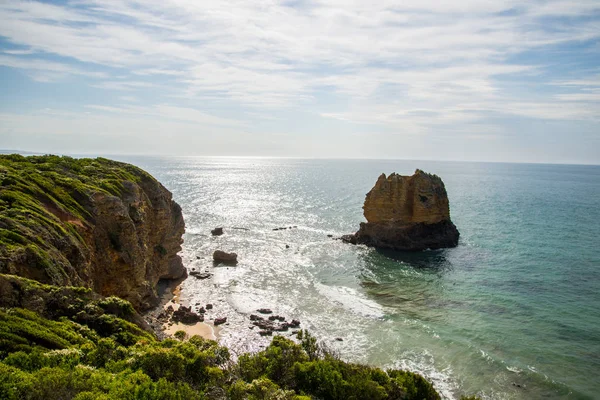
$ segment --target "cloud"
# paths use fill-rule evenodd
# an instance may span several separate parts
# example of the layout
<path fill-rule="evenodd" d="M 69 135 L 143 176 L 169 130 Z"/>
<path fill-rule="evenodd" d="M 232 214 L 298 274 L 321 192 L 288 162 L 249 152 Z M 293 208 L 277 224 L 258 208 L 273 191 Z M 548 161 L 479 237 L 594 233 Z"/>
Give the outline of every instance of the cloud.
<path fill-rule="evenodd" d="M 244 125 L 243 121 L 231 119 L 222 118 L 199 111 L 191 108 L 177 107 L 166 105 L 156 105 L 152 107 L 148 107 L 127 105 L 116 106 L 94 105 L 87 105 L 86 108 L 110 113 L 123 114 L 128 114 L 142 116 L 148 116 L 154 118 L 162 117 L 162 118 L 190 123 L 206 125 L 239 126 L 239 127 Z"/>
<path fill-rule="evenodd" d="M 96 72 L 85 69 L 74 67 L 68 64 L 33 58 L 22 58 L 11 55 L 6 55 L 0 54 L 0 66 L 4 66 L 19 69 L 25 70 L 34 80 L 44 82 L 58 80 L 70 75 L 80 75 L 95 78 L 103 78 L 107 75 L 101 72 Z M 18 52 L 3 52 L 10 54 L 21 54 Z"/>
<path fill-rule="evenodd" d="M 227 0 L 210 2 L 191 0 L 71 0 L 59 5 L 30 0 L 0 3 L 0 35 L 11 45 L 0 57 L 0 64 L 23 70 L 40 82 L 75 75 L 88 77 L 90 86 L 107 91 L 126 92 L 143 100 L 143 107 L 166 119 L 223 123 L 188 110 L 205 110 L 208 104 L 251 115 L 267 115 L 279 111 L 313 118 L 313 126 L 326 119 L 346 124 L 374 125 L 416 136 L 462 126 L 467 132 L 475 124 L 491 129 L 490 115 L 549 120 L 598 121 L 598 77 L 589 62 L 576 57 L 583 48 L 594 56 L 598 52 L 600 5 L 597 0 L 457 1 L 420 0 L 367 2 L 355 0 L 309 0 L 296 2 Z M 143 98 L 135 92 L 150 89 L 161 94 L 155 98 Z M 116 112 L 114 104 L 96 104 L 96 110 Z M 127 106 L 117 112 L 139 112 Z M 493 130 L 499 136 L 504 128 L 496 126 Z M 568 69 L 559 66 L 571 62 Z"/>

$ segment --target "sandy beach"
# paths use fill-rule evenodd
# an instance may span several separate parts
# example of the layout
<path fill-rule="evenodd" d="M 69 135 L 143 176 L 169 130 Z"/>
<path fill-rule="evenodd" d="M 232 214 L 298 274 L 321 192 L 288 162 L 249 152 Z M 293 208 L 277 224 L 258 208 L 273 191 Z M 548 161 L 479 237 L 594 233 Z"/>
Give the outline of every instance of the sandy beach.
<path fill-rule="evenodd" d="M 216 332 L 214 326 L 210 324 L 203 322 L 199 322 L 194 324 L 175 323 L 169 326 L 166 323 L 164 331 L 166 335 L 172 336 L 178 331 L 185 331 L 188 336 L 188 338 L 193 336 L 198 335 L 205 339 L 212 340 L 218 340 L 218 332 Z"/>
<path fill-rule="evenodd" d="M 174 323 L 174 322 L 169 321 L 162 324 L 162 329 L 165 335 L 173 337 L 177 331 L 183 331 L 187 333 L 187 338 L 198 335 L 205 339 L 217 341 L 219 337 L 218 333 L 219 329 L 209 322 L 200 322 L 189 324 L 178 322 Z M 181 284 L 171 288 L 172 298 L 162 306 L 163 311 L 170 307 L 174 310 L 177 310 L 180 306 Z"/>

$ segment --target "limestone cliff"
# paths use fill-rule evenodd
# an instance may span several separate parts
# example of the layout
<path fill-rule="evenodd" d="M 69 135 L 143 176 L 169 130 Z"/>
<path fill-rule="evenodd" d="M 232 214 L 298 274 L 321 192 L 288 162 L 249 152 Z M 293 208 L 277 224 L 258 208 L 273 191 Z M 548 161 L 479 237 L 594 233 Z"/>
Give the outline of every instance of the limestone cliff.
<path fill-rule="evenodd" d="M 150 175 L 134 166 L 105 159 L 75 159 L 55 156 L 29 157 L 0 155 L 0 273 L 13 274 L 55 285 L 85 286 L 104 296 L 114 295 L 130 301 L 136 309 L 145 309 L 157 304 L 156 285 L 160 279 L 174 279 L 184 276 L 186 272 L 178 253 L 181 247 L 184 224 L 180 206 L 172 200 L 172 194 Z"/>
<path fill-rule="evenodd" d="M 367 223 L 361 223 L 359 231 L 355 234 L 346 236 L 342 239 L 352 243 L 360 243 L 376 247 L 413 251 L 457 246 L 459 233 L 455 226 L 450 219 L 449 202 L 444 184 L 438 176 L 426 173 L 417 169 L 412 176 L 404 176 L 393 173 L 387 177 L 384 173 L 379 177 L 374 187 L 367 193 L 363 209 Z"/>

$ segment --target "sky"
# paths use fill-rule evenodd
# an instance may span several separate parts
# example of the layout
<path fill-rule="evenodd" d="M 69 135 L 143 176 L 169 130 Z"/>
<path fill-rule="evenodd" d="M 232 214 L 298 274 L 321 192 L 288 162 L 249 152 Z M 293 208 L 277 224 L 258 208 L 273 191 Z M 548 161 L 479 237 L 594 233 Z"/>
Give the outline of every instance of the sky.
<path fill-rule="evenodd" d="M 210 156 L 252 156 L 403 159 L 600 164 L 600 1 L 596 0 L 452 0 L 355 1 L 351 0 L 210 0 L 69 0 L 56 2 L 0 0 L 0 148 L 64 154 L 128 154 Z"/>

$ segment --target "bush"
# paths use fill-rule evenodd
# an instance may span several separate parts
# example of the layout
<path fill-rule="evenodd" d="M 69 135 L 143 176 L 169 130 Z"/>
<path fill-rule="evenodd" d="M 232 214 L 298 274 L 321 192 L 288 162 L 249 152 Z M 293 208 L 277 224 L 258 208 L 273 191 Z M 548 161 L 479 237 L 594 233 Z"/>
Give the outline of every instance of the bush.
<path fill-rule="evenodd" d="M 231 363 L 228 349 L 196 335 L 183 342 L 185 331 L 176 333 L 179 340 L 171 339 L 159 341 L 133 324 L 117 316 L 128 314 L 130 304 L 117 298 L 92 299 L 89 291 L 43 285 L 32 281 L 8 278 L 0 274 L 1 286 L 15 288 L 29 296 L 51 300 L 53 320 L 32 311 L 18 308 L 0 309 L 0 397 L 10 399 L 175 399 L 216 398 L 227 396 L 233 399 L 253 399 L 306 400 L 310 398 L 341 399 L 439 400 L 438 395 L 431 384 L 418 374 L 396 370 L 385 371 L 368 366 L 343 362 L 332 354 L 305 330 L 299 336 L 299 343 L 276 335 L 269 346 L 259 353 L 241 355 L 236 363 Z"/>

